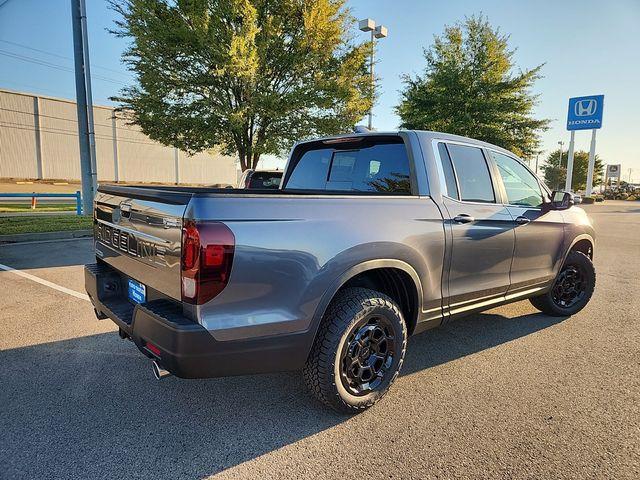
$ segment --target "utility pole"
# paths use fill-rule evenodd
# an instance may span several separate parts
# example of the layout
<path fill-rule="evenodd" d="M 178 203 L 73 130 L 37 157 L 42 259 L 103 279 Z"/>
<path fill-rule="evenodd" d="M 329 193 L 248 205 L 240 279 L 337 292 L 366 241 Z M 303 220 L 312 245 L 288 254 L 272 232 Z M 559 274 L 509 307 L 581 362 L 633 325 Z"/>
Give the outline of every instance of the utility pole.
<path fill-rule="evenodd" d="M 375 39 L 380 39 L 388 36 L 388 31 L 386 27 L 382 25 L 376 26 L 376 22 L 372 19 L 367 18 L 359 21 L 359 29 L 364 32 L 371 32 L 371 42 L 370 65 L 370 77 L 372 93 L 372 96 L 375 90 L 374 63 L 375 49 Z M 368 129 L 372 131 L 372 120 L 373 98 L 372 99 L 372 104 L 368 116 Z"/>
<path fill-rule="evenodd" d="M 93 123 L 93 108 L 91 98 L 89 61 L 86 26 L 86 12 L 84 0 L 71 0 L 73 34 L 76 93 L 81 174 L 83 215 L 92 215 L 93 201 L 97 185 L 95 154 L 95 137 Z"/>
<path fill-rule="evenodd" d="M 88 129 L 91 156 L 92 174 L 92 185 L 94 192 L 94 196 L 97 191 L 97 160 L 95 136 L 92 91 L 91 75 L 89 55 L 87 19 L 86 12 L 86 0 L 80 0 L 82 31 L 83 50 L 85 73 L 86 80 L 85 81 L 87 97 L 87 107 Z"/>

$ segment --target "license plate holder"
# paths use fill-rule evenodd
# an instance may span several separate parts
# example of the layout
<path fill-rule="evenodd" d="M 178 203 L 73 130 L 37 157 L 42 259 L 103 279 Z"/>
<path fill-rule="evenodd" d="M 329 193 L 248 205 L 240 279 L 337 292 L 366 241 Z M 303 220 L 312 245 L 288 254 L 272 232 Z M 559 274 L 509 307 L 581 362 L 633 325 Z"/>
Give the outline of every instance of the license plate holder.
<path fill-rule="evenodd" d="M 132 279 L 128 279 L 128 297 L 130 301 L 137 304 L 146 302 L 146 286 L 138 281 Z"/>

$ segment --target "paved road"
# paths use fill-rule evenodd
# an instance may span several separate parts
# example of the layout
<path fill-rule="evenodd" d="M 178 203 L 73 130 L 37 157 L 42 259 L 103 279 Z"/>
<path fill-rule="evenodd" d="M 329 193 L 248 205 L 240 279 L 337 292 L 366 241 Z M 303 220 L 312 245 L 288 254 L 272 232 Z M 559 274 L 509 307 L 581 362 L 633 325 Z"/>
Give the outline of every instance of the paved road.
<path fill-rule="evenodd" d="M 383 401 L 365 413 L 351 418 L 331 413 L 305 394 L 300 376 L 294 373 L 192 381 L 170 378 L 159 383 L 152 378 L 150 365 L 129 342 L 119 340 L 110 321 L 96 322 L 89 302 L 9 272 L 0 272 L 0 478 L 204 478 L 217 474 L 222 478 L 562 478 L 638 479 L 640 472 L 640 203 L 611 202 L 587 207 L 600 233 L 595 257 L 599 283 L 590 305 L 577 316 L 561 320 L 540 315 L 525 301 L 467 318 L 411 339 L 403 374 Z M 90 240 L 0 247 L 0 262 L 66 288 L 82 292 L 81 264 L 91 260 Z"/>

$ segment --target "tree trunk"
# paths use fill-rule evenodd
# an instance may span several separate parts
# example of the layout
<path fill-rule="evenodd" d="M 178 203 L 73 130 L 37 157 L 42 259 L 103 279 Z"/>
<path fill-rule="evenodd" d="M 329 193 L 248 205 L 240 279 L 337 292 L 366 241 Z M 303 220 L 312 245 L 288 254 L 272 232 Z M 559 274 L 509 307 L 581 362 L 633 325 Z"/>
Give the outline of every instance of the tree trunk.
<path fill-rule="evenodd" d="M 246 171 L 248 169 L 246 153 L 245 153 L 244 149 L 240 148 L 238 148 L 238 155 L 242 172 Z"/>
<path fill-rule="evenodd" d="M 255 152 L 252 157 L 251 160 L 251 168 L 255 169 L 256 168 L 260 158 L 260 153 Z"/>

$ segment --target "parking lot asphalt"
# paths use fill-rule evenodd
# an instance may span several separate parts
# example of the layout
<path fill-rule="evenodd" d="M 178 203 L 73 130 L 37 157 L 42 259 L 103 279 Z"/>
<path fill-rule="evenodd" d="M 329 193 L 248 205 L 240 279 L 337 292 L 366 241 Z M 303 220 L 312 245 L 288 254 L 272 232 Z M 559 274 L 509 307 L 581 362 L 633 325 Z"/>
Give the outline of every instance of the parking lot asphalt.
<path fill-rule="evenodd" d="M 9 271 L 0 271 L 0 478 L 175 478 L 198 479 L 216 475 L 222 478 L 564 478 L 640 479 L 640 202 L 609 202 L 585 207 L 594 220 L 598 235 L 595 257 L 598 284 L 591 303 L 578 315 L 562 319 L 543 316 L 526 301 L 490 310 L 411 338 L 404 369 L 391 391 L 377 406 L 354 418 L 331 413 L 305 393 L 299 373 L 289 373 L 204 380 L 153 379 L 150 364 L 130 342 L 120 340 L 111 321 L 97 321 L 87 300 L 50 287 L 54 284 L 83 294 L 82 264 L 93 261 L 91 240 L 81 240 L 0 246 L 0 263 L 52 284 L 46 285 Z"/>

